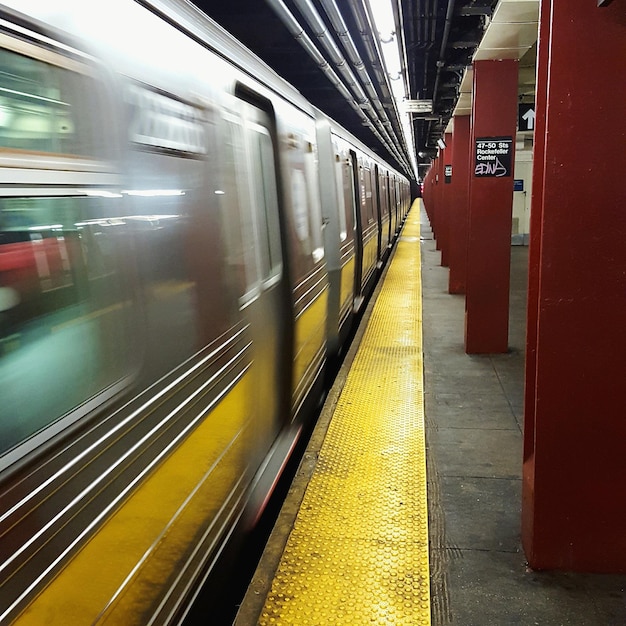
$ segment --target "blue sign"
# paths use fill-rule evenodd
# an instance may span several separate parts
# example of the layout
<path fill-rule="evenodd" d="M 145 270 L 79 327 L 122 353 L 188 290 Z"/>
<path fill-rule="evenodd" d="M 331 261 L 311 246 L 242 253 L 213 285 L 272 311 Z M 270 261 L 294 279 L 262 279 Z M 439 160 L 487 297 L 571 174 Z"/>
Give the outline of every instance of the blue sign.
<path fill-rule="evenodd" d="M 522 179 L 514 179 L 514 191 L 524 191 L 524 180 Z"/>

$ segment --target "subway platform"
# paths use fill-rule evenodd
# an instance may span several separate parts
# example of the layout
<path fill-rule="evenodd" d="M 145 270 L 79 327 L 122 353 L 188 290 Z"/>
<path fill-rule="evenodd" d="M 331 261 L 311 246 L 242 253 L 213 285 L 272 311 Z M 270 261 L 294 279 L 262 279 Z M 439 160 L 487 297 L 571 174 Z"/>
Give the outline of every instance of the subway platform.
<path fill-rule="evenodd" d="M 521 478 L 526 292 L 528 248 L 512 247 L 509 352 L 501 355 L 465 355 L 463 343 L 464 297 L 447 293 L 448 270 L 443 268 L 422 204 L 414 204 L 386 273 L 369 307 L 356 340 L 328 400 L 270 540 L 238 614 L 235 625 L 358 626 L 362 624 L 458 626 L 560 625 L 593 626 L 626 625 L 626 576 L 531 571 L 527 566 L 520 541 Z M 408 352 L 369 348 L 368 327 L 409 306 L 415 322 L 395 331 L 401 342 L 423 342 L 423 361 L 411 351 L 410 365 L 405 359 Z M 402 408 L 395 398 L 368 399 L 355 410 L 366 421 L 346 427 L 335 426 L 359 399 L 363 388 L 349 382 L 354 371 L 372 369 L 360 361 L 364 349 L 370 361 L 396 370 L 374 370 L 362 386 L 399 387 L 403 392 Z M 381 428 L 376 419 L 388 420 L 399 414 L 404 422 L 386 434 L 397 441 L 374 441 L 374 447 L 359 452 L 361 434 Z M 391 456 L 396 452 L 407 458 L 398 465 L 372 467 L 368 458 Z M 386 300 L 384 293 L 396 270 L 406 293 Z M 309 486 L 334 475 L 333 498 L 327 499 Z M 347 482 L 346 453 L 354 465 L 354 451 L 366 464 Z M 422 270 L 416 277 L 400 266 L 408 250 Z M 348 493 L 334 492 L 338 480 L 348 485 Z M 353 502 L 348 515 L 343 509 L 342 499 Z M 422 298 L 415 298 L 415 282 L 421 283 Z M 314 511 L 314 523 L 300 520 Z M 347 517 L 357 516 L 356 528 Z M 413 377 L 408 387 L 402 376 Z"/>

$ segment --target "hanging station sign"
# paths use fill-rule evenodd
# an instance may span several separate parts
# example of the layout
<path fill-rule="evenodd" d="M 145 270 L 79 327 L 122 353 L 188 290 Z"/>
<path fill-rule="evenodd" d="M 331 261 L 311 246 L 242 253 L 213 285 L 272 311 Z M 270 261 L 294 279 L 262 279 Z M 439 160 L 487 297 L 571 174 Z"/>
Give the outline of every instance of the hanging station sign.
<path fill-rule="evenodd" d="M 512 173 L 513 155 L 513 151 L 514 147 L 513 138 L 509 137 L 491 137 L 477 138 L 475 142 L 475 166 L 474 177 L 510 177 Z"/>

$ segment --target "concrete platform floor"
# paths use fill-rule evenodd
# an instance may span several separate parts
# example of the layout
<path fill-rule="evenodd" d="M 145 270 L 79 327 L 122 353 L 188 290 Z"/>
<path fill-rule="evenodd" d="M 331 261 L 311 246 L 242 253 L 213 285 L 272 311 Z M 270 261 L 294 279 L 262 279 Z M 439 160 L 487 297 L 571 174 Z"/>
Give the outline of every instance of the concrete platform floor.
<path fill-rule="evenodd" d="M 520 540 L 521 478 L 526 294 L 528 247 L 512 246 L 509 353 L 501 355 L 469 356 L 464 353 L 464 296 L 448 294 L 448 269 L 442 267 L 426 214 L 422 213 L 423 328 L 425 361 L 425 401 L 429 507 L 432 626 L 509 626 L 513 625 L 570 626 L 626 626 L 626 576 L 597 575 L 531 571 L 527 566 Z"/>

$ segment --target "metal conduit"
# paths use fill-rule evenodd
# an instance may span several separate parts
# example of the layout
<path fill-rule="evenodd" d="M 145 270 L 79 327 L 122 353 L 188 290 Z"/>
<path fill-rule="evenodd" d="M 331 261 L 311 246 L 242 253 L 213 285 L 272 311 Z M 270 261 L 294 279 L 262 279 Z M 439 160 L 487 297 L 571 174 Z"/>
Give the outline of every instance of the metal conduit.
<path fill-rule="evenodd" d="M 435 82 L 433 90 L 433 103 L 435 101 L 440 80 L 441 70 L 445 63 L 445 52 L 447 45 L 455 4 L 455 0 L 448 0 L 444 29 L 437 67 Z"/>
<path fill-rule="evenodd" d="M 438 90 L 440 80 L 441 70 L 445 63 L 445 48 L 446 50 L 456 0 L 448 0 L 445 20 L 444 31 L 438 59 L 435 81 L 432 94 L 433 106 L 435 105 L 436 97 Z M 432 121 L 429 121 L 425 140 L 425 144 L 427 147 L 433 125 Z"/>
<path fill-rule="evenodd" d="M 411 171 L 413 170 L 407 162 L 407 151 L 401 131 L 399 136 L 393 125 L 388 112 L 379 100 L 378 94 L 357 49 L 346 24 L 334 0 L 319 0 L 325 11 L 337 36 L 341 42 L 349 60 L 355 69 L 379 115 L 384 121 L 385 127 L 394 134 L 395 138 L 394 144 L 401 155 L 400 162 Z"/>
<path fill-rule="evenodd" d="M 320 15 L 308 0 L 294 0 L 295 4 L 328 54 L 340 73 L 345 79 L 359 100 L 374 119 L 374 123 L 378 122 L 381 117 L 387 117 L 386 113 L 380 104 L 370 80 L 370 90 L 367 90 L 367 83 L 365 87 L 368 92 L 368 98 L 349 67 L 343 55 L 338 48 L 332 36 L 328 31 Z M 387 137 L 387 142 L 395 147 L 394 156 L 402 161 L 402 155 L 401 148 L 393 138 L 385 129 L 381 128 L 383 135 Z M 377 116 L 371 109 L 372 103 L 376 109 Z"/>
<path fill-rule="evenodd" d="M 363 108 L 371 110 L 371 105 L 362 91 L 364 99 L 361 104 L 357 103 L 354 97 L 334 71 L 293 15 L 281 0 L 267 0 L 268 3 L 294 37 L 303 47 L 355 111 L 364 124 L 370 129 L 381 143 L 407 169 L 407 173 L 412 171 L 395 145 L 384 138 L 375 125 L 363 112 Z"/>
<path fill-rule="evenodd" d="M 404 135 L 400 121 L 400 115 L 392 91 L 382 58 L 382 54 L 378 38 L 371 35 L 374 31 L 373 24 L 373 20 L 369 8 L 364 5 L 362 0 L 349 0 L 349 4 L 352 10 L 354 17 L 363 36 L 363 42 L 368 53 L 370 62 L 379 79 L 379 84 L 383 97 L 389 100 L 390 105 L 393 110 L 393 114 L 387 118 L 391 120 L 393 131 L 400 144 L 403 154 L 408 155 L 408 149 L 404 139 Z M 409 173 L 412 171 L 411 165 L 407 165 Z"/>
<path fill-rule="evenodd" d="M 429 48 L 431 48 L 436 38 L 436 26 L 438 10 L 438 0 L 434 0 L 434 5 L 431 10 L 429 17 L 431 21 L 431 34 L 429 39 L 430 43 L 429 44 Z"/>
<path fill-rule="evenodd" d="M 381 120 L 378 114 L 372 110 L 372 102 L 380 106 L 377 96 L 374 100 L 368 99 L 347 64 L 342 54 L 338 53 L 336 45 L 332 41 L 332 47 L 328 52 L 334 55 L 338 70 L 355 90 L 362 107 L 371 117 L 375 126 L 381 132 L 377 137 L 404 167 L 408 166 L 403 155 L 402 149 L 392 137 Z M 318 33 L 322 44 L 326 47 L 328 39 L 332 40 L 321 18 L 315 9 L 305 0 L 300 1 L 296 0 L 299 8 L 313 30 Z"/>
<path fill-rule="evenodd" d="M 361 0 L 348 0 L 358 26 L 362 34 L 364 43 L 369 56 L 369 60 L 377 75 L 383 98 L 388 100 L 393 108 L 395 116 L 392 116 L 392 120 L 396 134 L 401 138 L 403 137 L 399 122 L 399 116 L 383 60 L 379 42 L 377 37 L 371 36 L 374 31 L 373 24 L 373 19 L 368 8 L 363 5 Z"/>
<path fill-rule="evenodd" d="M 266 0 L 274 9 L 290 32 L 329 79 L 332 84 L 348 102 L 367 126 L 371 124 L 361 107 L 355 100 L 353 96 L 348 89 L 335 73 L 327 62 L 301 27 L 293 15 L 286 9 L 281 0 Z"/>
<path fill-rule="evenodd" d="M 373 39 L 369 34 L 371 30 L 367 20 L 367 16 L 363 15 L 361 0 L 349 0 L 348 3 L 352 11 L 370 62 L 377 76 L 378 83 L 382 93 L 382 97 L 388 99 L 391 97 L 391 91 L 388 87 L 382 61 Z"/>
<path fill-rule="evenodd" d="M 336 34 L 343 43 L 350 61 L 355 68 L 368 96 L 368 102 L 373 104 L 379 119 L 383 126 L 383 131 L 389 142 L 393 144 L 396 150 L 393 155 L 406 167 L 406 151 L 399 136 L 393 134 L 393 127 L 388 113 L 380 102 L 378 95 L 357 50 L 334 0 L 327 0 L 321 2 L 332 24 Z M 321 17 L 309 0 L 293 0 L 300 11 L 324 46 L 331 42 L 333 50 L 338 50 Z M 337 62 L 341 61 L 340 72 L 346 59 L 340 53 Z M 354 80 L 354 74 L 346 68 L 346 73 Z"/>
<path fill-rule="evenodd" d="M 371 101 L 380 105 L 376 91 L 370 77 L 351 37 L 342 16 L 333 0 L 321 0 L 321 4 L 329 18 L 337 36 L 341 42 L 350 62 L 354 68 Z M 307 0 L 296 0 L 298 5 Z M 378 111 L 380 107 L 376 107 Z"/>
<path fill-rule="evenodd" d="M 404 154 L 409 153 L 403 138 L 403 133 L 399 122 L 400 118 L 385 69 L 382 59 L 382 54 L 379 48 L 378 38 L 371 37 L 370 33 L 373 32 L 371 16 L 368 9 L 365 8 L 361 0 L 348 0 L 358 26 L 363 36 L 363 40 L 370 57 L 369 59 L 375 71 L 378 70 L 379 76 L 379 82 L 383 96 L 389 100 L 394 111 L 394 115 L 390 117 L 395 134 L 398 138 Z"/>
<path fill-rule="evenodd" d="M 417 47 L 422 48 L 424 37 L 423 32 L 425 20 L 425 11 L 422 5 L 422 0 L 417 0 L 415 11 L 416 28 L 417 36 Z"/>

